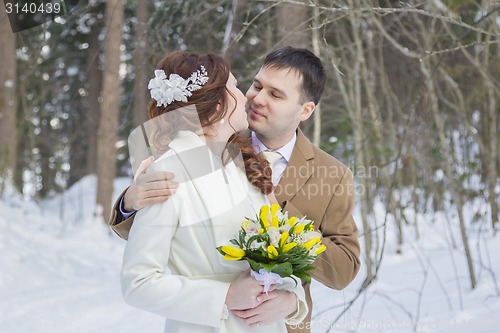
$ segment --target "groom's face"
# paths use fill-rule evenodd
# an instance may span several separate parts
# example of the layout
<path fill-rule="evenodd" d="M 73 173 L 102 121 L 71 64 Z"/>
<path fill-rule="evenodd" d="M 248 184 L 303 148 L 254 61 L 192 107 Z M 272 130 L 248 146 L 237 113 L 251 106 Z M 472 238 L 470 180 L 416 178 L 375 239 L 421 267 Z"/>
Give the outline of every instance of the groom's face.
<path fill-rule="evenodd" d="M 258 136 L 271 140 L 287 138 L 291 138 L 301 121 L 306 120 L 311 114 L 306 115 L 304 111 L 306 105 L 313 102 L 306 103 L 302 103 L 302 77 L 298 72 L 288 69 L 281 69 L 270 67 L 262 67 L 255 77 L 253 83 L 246 94 L 247 100 L 247 115 L 250 129 L 254 131 Z"/>

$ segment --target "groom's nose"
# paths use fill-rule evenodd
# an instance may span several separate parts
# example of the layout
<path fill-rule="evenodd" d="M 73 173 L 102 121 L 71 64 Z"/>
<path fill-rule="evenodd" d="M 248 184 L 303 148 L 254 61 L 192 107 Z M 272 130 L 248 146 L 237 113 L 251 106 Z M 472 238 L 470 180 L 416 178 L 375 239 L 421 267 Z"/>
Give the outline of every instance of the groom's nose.
<path fill-rule="evenodd" d="M 254 105 L 258 105 L 261 106 L 265 104 L 265 94 L 263 90 L 263 89 L 259 91 L 254 91 L 252 95 L 252 102 Z M 249 99 L 250 101 L 250 98 Z"/>

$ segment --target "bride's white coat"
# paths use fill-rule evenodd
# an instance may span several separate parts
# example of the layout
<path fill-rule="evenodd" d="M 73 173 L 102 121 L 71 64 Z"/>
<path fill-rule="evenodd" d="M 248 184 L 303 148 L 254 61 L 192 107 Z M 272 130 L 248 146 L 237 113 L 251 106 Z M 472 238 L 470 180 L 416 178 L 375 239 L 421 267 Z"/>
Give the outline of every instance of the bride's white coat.
<path fill-rule="evenodd" d="M 215 248 L 221 245 L 229 245 L 229 240 L 236 235 L 245 217 L 255 217 L 262 205 L 269 204 L 266 197 L 248 183 L 243 169 L 237 167 L 233 161 L 223 166 L 202 139 L 192 132 L 182 131 L 169 145 L 170 149 L 153 164 L 148 171 L 171 171 L 181 183 L 176 194 L 163 203 L 141 209 L 136 215 L 125 250 L 121 278 L 124 299 L 131 305 L 166 317 L 165 332 L 178 333 L 218 332 L 222 333 L 255 332 L 287 332 L 284 322 L 252 329 L 241 324 L 231 313 L 227 320 L 221 320 L 226 295 L 231 282 L 249 266 L 245 261 L 225 261 Z M 308 314 L 303 287 L 288 277 L 279 288 L 294 291 L 300 302 L 301 314 L 289 324 L 297 324 Z M 193 162 L 191 151 L 204 152 Z"/>

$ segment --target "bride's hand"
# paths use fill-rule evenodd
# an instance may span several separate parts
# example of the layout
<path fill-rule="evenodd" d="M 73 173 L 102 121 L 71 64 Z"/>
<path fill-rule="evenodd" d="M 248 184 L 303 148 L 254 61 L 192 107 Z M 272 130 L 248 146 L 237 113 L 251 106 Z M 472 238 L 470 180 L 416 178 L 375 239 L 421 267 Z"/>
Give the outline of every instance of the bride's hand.
<path fill-rule="evenodd" d="M 242 322 L 246 325 L 252 328 L 271 324 L 281 320 L 297 311 L 297 298 L 295 293 L 284 290 L 276 290 L 269 293 L 269 301 L 265 302 L 254 308 L 246 310 L 233 310 L 232 313 Z"/>
<path fill-rule="evenodd" d="M 264 285 L 263 287 L 263 282 L 259 282 L 250 275 L 249 270 L 245 270 L 236 280 L 231 283 L 227 294 L 225 303 L 230 310 L 242 310 L 254 308 L 263 302 L 264 302 L 271 298 L 265 293 L 263 293 Z M 276 288 L 274 284 L 269 288 L 269 292 L 273 291 Z"/>

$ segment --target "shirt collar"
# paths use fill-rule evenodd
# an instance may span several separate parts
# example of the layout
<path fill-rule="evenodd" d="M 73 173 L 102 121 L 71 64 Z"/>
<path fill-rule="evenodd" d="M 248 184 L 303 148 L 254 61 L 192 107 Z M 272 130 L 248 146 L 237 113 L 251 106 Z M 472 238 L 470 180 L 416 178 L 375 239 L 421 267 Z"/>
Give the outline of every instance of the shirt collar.
<path fill-rule="evenodd" d="M 255 153 L 259 153 L 263 151 L 272 151 L 280 153 L 286 160 L 288 163 L 290 159 L 297 139 L 297 134 L 298 133 L 294 132 L 294 135 L 290 141 L 279 149 L 275 150 L 268 149 L 257 137 L 253 131 L 252 130 L 251 135 L 252 143 L 254 147 Z"/>

